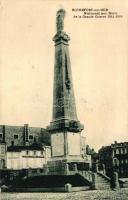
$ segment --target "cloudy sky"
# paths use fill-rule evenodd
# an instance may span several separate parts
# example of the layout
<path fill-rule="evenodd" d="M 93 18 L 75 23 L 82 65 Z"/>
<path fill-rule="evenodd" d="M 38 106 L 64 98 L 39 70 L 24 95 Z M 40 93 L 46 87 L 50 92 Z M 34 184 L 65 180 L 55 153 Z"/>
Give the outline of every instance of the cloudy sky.
<path fill-rule="evenodd" d="M 128 52 L 128 1 L 105 1 L 101 0 L 93 1 L 72 1 L 54 0 L 50 1 L 40 0 L 3 0 L 0 5 L 0 86 L 0 124 L 17 125 L 22 125 L 27 122 L 31 126 L 46 127 L 52 119 L 52 105 L 53 83 L 54 59 L 54 43 L 52 39 L 55 34 L 56 30 L 55 22 L 56 18 L 56 11 L 60 8 L 64 8 L 67 12 L 65 20 L 65 26 L 64 30 L 71 36 L 70 47 L 70 54 L 77 109 L 79 119 L 85 126 L 83 133 L 86 137 L 86 142 L 91 146 L 97 149 L 104 145 L 108 145 L 115 141 L 128 141 L 128 60 L 127 56 Z M 107 8 L 112 12 L 117 12 L 124 17 L 121 18 L 103 19 L 89 19 L 73 18 L 74 14 L 78 14 L 78 12 L 73 12 L 71 8 Z"/>

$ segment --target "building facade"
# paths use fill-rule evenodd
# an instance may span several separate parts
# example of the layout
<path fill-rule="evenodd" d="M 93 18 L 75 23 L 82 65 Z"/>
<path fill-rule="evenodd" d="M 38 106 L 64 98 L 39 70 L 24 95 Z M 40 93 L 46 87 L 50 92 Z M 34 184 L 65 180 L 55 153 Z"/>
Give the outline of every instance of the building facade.
<path fill-rule="evenodd" d="M 26 169 L 33 168 L 31 169 L 38 168 L 43 168 L 44 164 L 46 164 L 49 159 L 50 159 L 51 155 L 51 150 L 50 146 L 44 146 L 44 147 L 37 145 L 34 145 L 30 146 L 14 146 L 8 147 L 7 154 L 7 169 L 12 169 L 17 170 Z"/>
<path fill-rule="evenodd" d="M 110 174 L 114 171 L 118 172 L 119 178 L 127 178 L 128 176 L 128 142 L 124 142 L 122 143 L 114 142 L 116 143 L 112 144 L 109 146 L 102 147 L 99 151 L 99 161 L 100 163 L 105 165 L 106 171 L 106 173 L 110 176 L 112 175 Z"/>
<path fill-rule="evenodd" d="M 29 127 L 27 123 L 23 126 L 18 126 L 0 125 L 0 169 L 4 169 L 4 168 L 17 170 L 17 169 L 38 168 L 43 167 L 43 164 L 46 164 L 46 162 L 51 153 L 50 142 L 50 136 L 47 130 L 43 128 L 39 127 Z M 37 144 L 39 145 L 34 145 Z"/>

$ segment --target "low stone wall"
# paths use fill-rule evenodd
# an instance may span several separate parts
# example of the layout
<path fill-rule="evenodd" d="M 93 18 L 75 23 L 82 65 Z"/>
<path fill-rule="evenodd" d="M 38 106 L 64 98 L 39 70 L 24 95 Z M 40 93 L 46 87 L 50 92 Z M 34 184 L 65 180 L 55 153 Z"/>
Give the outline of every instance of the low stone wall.
<path fill-rule="evenodd" d="M 71 186 L 70 191 L 65 190 L 65 187 L 61 187 L 49 188 L 14 188 L 9 190 L 9 192 L 72 192 L 85 191 L 90 190 L 90 187 L 88 186 L 85 186 L 81 187 L 72 187 Z"/>
<path fill-rule="evenodd" d="M 65 192 L 65 188 L 63 187 L 57 188 L 59 187 L 55 188 L 15 188 L 8 190 L 11 192 Z"/>
<path fill-rule="evenodd" d="M 119 181 L 120 187 L 123 188 L 128 188 L 128 181 L 122 182 L 124 181 Z"/>

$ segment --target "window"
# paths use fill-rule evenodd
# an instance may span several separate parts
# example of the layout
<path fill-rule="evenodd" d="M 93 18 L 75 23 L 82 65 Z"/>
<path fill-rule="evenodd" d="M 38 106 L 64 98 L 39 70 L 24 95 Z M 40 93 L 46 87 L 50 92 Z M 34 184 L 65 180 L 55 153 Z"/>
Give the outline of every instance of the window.
<path fill-rule="evenodd" d="M 114 158 L 114 165 L 117 166 L 119 165 L 119 160 L 116 158 Z"/>
<path fill-rule="evenodd" d="M 27 149 L 26 154 L 27 155 L 29 155 L 29 151 Z"/>
<path fill-rule="evenodd" d="M 32 170 L 32 173 L 37 173 L 37 172 L 36 168 L 35 170 Z"/>
<path fill-rule="evenodd" d="M 32 140 L 33 140 L 33 135 L 29 135 L 29 139 Z"/>
<path fill-rule="evenodd" d="M 2 139 L 2 134 L 0 134 L 0 139 Z"/>
<path fill-rule="evenodd" d="M 121 147 L 120 151 L 122 155 L 123 153 L 123 149 Z"/>
<path fill-rule="evenodd" d="M 1 154 L 5 154 L 5 147 L 1 146 Z"/>
<path fill-rule="evenodd" d="M 116 154 L 119 154 L 120 153 L 118 148 L 117 150 L 116 148 Z"/>
<path fill-rule="evenodd" d="M 18 135 L 14 135 L 14 139 L 18 139 Z"/>
<path fill-rule="evenodd" d="M 127 154 L 128 152 L 128 150 L 125 146 L 125 154 Z"/>
<path fill-rule="evenodd" d="M 44 156 L 44 151 L 42 151 L 40 152 L 41 156 L 45 157 Z"/>
<path fill-rule="evenodd" d="M 40 173 L 43 173 L 45 171 L 42 169 L 40 169 Z"/>
<path fill-rule="evenodd" d="M 119 149 L 119 154 L 121 154 L 121 149 Z"/>

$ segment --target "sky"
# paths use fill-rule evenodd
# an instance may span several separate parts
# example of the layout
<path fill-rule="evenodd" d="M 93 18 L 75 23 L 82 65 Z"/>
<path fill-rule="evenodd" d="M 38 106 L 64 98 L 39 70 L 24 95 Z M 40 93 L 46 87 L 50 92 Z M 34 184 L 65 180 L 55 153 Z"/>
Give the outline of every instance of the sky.
<path fill-rule="evenodd" d="M 72 72 L 76 103 L 78 118 L 84 126 L 83 134 L 86 138 L 86 143 L 97 150 L 102 146 L 109 145 L 115 141 L 121 142 L 128 141 L 128 59 L 127 55 L 128 51 L 128 1 L 116 0 L 118 1 L 92 0 L 76 1 L 53 0 L 49 1 L 41 0 L 5 0 L 0 3 L 0 84 L 0 124 L 15 125 L 22 125 L 27 123 L 31 126 L 38 127 L 46 127 L 52 120 L 53 79 L 54 67 L 54 43 L 52 39 L 56 32 L 56 13 L 58 9 L 63 8 L 66 10 L 66 16 L 64 22 L 64 30 L 70 37 L 69 46 Z M 78 12 L 73 12 L 72 8 L 107 8 L 112 12 L 117 12 L 124 17 L 120 18 L 100 19 L 94 18 L 95 19 L 73 18 L 74 14 L 78 14 Z"/>

